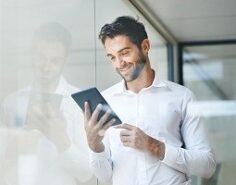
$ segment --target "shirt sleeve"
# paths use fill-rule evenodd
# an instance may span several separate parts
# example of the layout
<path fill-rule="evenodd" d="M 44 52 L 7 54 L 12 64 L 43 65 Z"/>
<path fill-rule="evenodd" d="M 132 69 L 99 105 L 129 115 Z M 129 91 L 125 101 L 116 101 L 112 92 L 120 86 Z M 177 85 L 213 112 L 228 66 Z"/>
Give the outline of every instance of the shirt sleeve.
<path fill-rule="evenodd" d="M 64 112 L 64 115 L 66 119 L 67 123 L 67 133 L 71 143 L 70 147 L 69 147 L 64 151 L 59 153 L 58 157 L 57 162 L 60 167 L 64 169 L 64 171 L 79 182 L 86 182 L 93 178 L 93 175 L 89 167 L 89 150 L 86 139 L 86 136 L 83 123 L 84 122 L 82 113 L 78 107 L 77 105 L 73 106 L 69 104 L 69 105 L 65 106 L 68 107 L 68 111 Z M 70 104 L 70 101 L 65 102 Z"/>
<path fill-rule="evenodd" d="M 215 170 L 216 164 L 215 156 L 212 150 L 208 141 L 207 134 L 202 121 L 196 108 L 193 95 L 188 89 L 186 91 L 182 106 L 182 118 L 181 131 L 182 139 L 184 144 L 184 148 L 179 148 L 171 145 L 165 142 L 165 156 L 163 160 L 164 163 L 179 171 L 180 171 L 189 175 L 195 175 L 207 178 L 211 177 Z"/>
<path fill-rule="evenodd" d="M 90 150 L 90 167 L 92 171 L 99 180 L 103 182 L 110 182 L 112 178 L 112 164 L 111 157 L 109 149 L 108 139 L 107 132 L 103 140 L 103 142 L 105 146 L 105 151 L 100 153 L 92 152 L 94 151 Z"/>
<path fill-rule="evenodd" d="M 53 169 L 53 173 L 54 171 L 57 175 L 57 172 L 62 172 L 59 178 L 62 177 L 62 179 L 71 179 L 67 182 L 69 183 L 71 181 L 75 181 L 79 183 L 83 183 L 88 181 L 92 179 L 93 175 L 90 169 L 89 168 L 89 151 L 87 145 L 83 136 L 79 134 L 77 140 L 82 141 L 79 143 L 77 143 L 73 141 L 73 133 L 71 132 L 69 133 L 68 133 L 70 137 L 70 146 L 63 151 L 58 151 L 58 149 L 56 145 L 50 140 L 45 136 L 41 136 L 40 138 L 40 142 L 38 143 L 38 147 L 41 148 L 41 152 L 46 153 L 50 156 L 54 156 L 53 157 L 48 159 L 49 163 L 48 167 Z M 53 177 L 54 174 L 50 174 L 50 178 Z M 45 162 L 47 161 L 42 161 Z"/>
<path fill-rule="evenodd" d="M 89 168 L 89 163 L 88 152 L 86 156 L 86 151 L 84 150 L 79 149 L 78 147 L 73 144 L 67 149 L 67 150 L 61 153 L 60 154 L 58 160 L 58 164 L 62 166 L 70 176 L 75 178 L 79 182 L 86 182 L 92 178 L 94 176 Z"/>

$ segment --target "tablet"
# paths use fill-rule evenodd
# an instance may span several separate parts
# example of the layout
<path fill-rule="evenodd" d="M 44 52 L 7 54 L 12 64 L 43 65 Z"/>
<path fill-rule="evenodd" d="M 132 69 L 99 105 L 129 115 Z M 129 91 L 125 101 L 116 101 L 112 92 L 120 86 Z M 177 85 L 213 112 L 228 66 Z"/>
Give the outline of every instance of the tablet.
<path fill-rule="evenodd" d="M 71 95 L 72 97 L 82 110 L 84 111 L 84 103 L 87 101 L 89 103 L 91 111 L 92 112 L 95 110 L 98 104 L 102 104 L 103 106 L 103 107 L 98 117 L 98 121 L 108 109 L 111 113 L 108 119 L 109 120 L 113 119 L 113 117 L 116 121 L 112 124 L 114 125 L 112 126 L 117 125 L 122 123 L 118 116 L 116 114 L 109 105 L 104 98 L 97 89 L 97 88 L 93 87 L 95 88 L 91 88 L 78 92 Z"/>

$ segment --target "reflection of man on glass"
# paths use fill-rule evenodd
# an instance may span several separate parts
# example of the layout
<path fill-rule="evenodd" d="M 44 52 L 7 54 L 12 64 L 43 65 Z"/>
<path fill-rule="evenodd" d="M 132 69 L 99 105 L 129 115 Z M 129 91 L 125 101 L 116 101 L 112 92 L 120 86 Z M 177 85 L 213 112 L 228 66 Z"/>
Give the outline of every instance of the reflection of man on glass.
<path fill-rule="evenodd" d="M 150 44 L 143 24 L 130 17 L 119 17 L 113 23 L 105 25 L 101 30 L 99 37 L 103 43 L 111 63 L 123 79 L 121 82 L 104 91 L 103 95 L 114 110 L 124 123 L 120 126 L 110 127 L 113 121 L 108 120 L 109 112 L 105 113 L 101 119 L 97 120 L 101 108 L 100 104 L 91 115 L 88 103 L 85 103 L 85 125 L 87 136 L 89 146 L 91 150 L 91 167 L 98 178 L 103 181 L 107 181 L 112 180 L 113 185 L 130 185 L 147 184 L 152 185 L 156 184 L 161 185 L 192 184 L 188 176 L 192 174 L 205 177 L 209 177 L 213 174 L 215 167 L 215 161 L 214 156 L 206 138 L 203 127 L 197 114 L 191 111 L 190 107 L 193 100 L 193 96 L 190 90 L 184 87 L 169 81 L 163 81 L 158 78 L 157 74 L 151 67 L 148 56 Z M 101 133 L 101 130 L 106 130 L 104 137 Z"/>
<path fill-rule="evenodd" d="M 17 142 L 18 150 L 11 152 L 15 157 L 17 164 L 19 180 L 19 185 L 28 177 L 26 172 L 22 172 L 27 162 L 33 164 L 27 168 L 34 171 L 34 179 L 31 180 L 36 184 L 49 184 L 62 185 L 69 184 L 74 185 L 88 180 L 91 176 L 88 169 L 87 149 L 84 130 L 81 122 L 80 111 L 78 107 L 72 100 L 70 95 L 79 89 L 69 84 L 62 75 L 62 71 L 67 59 L 68 54 L 71 44 L 71 35 L 63 26 L 58 23 L 46 23 L 37 29 L 34 35 L 33 42 L 33 71 L 34 77 L 31 85 L 25 89 L 23 89 L 7 97 L 3 104 L 1 114 L 2 124 L 14 131 L 18 135 L 12 140 Z M 11 145 L 7 143 L 9 149 Z"/>

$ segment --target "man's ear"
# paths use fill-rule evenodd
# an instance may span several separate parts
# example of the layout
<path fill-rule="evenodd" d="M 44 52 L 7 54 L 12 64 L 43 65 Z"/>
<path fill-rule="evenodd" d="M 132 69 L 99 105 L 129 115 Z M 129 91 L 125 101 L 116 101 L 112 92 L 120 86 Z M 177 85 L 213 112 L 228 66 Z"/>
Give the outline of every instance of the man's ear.
<path fill-rule="evenodd" d="M 150 43 L 149 39 L 144 39 L 141 44 L 142 52 L 143 50 L 144 54 L 148 54 L 150 47 Z"/>

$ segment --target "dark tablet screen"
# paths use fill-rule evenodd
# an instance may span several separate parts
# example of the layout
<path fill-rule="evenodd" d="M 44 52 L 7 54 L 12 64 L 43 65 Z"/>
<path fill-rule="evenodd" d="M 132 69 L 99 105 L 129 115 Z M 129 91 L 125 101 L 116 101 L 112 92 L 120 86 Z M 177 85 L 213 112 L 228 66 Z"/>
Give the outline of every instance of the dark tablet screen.
<path fill-rule="evenodd" d="M 91 111 L 93 112 L 97 106 L 98 104 L 102 104 L 103 107 L 98 117 L 98 121 L 101 118 L 104 113 L 108 110 L 112 111 L 111 112 L 110 116 L 108 120 L 110 120 L 114 118 L 116 120 L 114 124 L 112 125 L 117 125 L 122 123 L 118 116 L 116 114 L 111 108 L 104 98 L 97 89 L 97 88 L 94 87 L 94 88 L 87 89 L 73 94 L 71 95 L 72 97 L 75 101 L 80 107 L 84 112 L 84 104 L 86 100 L 89 103 Z"/>

